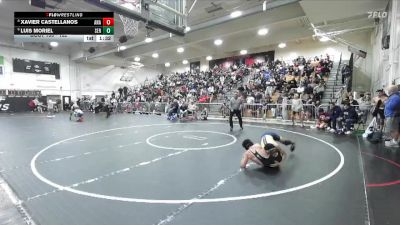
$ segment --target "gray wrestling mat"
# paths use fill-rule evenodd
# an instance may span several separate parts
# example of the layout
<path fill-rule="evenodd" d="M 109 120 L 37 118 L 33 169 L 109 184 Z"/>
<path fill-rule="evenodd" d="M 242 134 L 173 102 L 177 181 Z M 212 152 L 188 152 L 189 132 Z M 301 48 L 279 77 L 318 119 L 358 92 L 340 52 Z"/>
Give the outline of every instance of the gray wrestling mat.
<path fill-rule="evenodd" d="M 192 224 L 267 225 L 291 225 L 295 224 L 314 225 L 365 225 L 368 220 L 365 191 L 360 155 L 355 138 L 349 137 L 335 138 L 332 134 L 298 128 L 288 127 L 245 125 L 242 132 L 236 125 L 233 132 L 229 132 L 229 124 L 222 122 L 204 121 L 180 123 L 167 121 L 164 117 L 148 115 L 114 115 L 107 119 L 102 115 L 86 114 L 84 123 L 70 122 L 67 114 L 58 114 L 53 120 L 31 113 L 12 116 L 1 115 L 0 169 L 3 176 L 37 224 L 44 225 L 111 225 L 124 225 L 128 224 L 143 225 L 164 224 L 185 225 Z M 296 142 L 296 149 L 280 169 L 261 169 L 254 165 L 245 170 L 238 169 L 243 150 L 240 143 L 247 138 L 259 142 L 262 132 L 273 131 Z"/>

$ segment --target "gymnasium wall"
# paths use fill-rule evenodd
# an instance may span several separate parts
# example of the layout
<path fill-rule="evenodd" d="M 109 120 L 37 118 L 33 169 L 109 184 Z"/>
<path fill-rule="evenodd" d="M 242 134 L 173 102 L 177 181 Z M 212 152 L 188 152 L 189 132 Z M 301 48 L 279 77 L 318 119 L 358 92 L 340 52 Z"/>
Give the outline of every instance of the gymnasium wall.
<path fill-rule="evenodd" d="M 370 42 L 371 30 L 366 31 L 353 33 L 348 33 L 341 36 L 342 39 L 352 44 L 352 46 L 364 51 L 368 53 L 365 59 L 358 56 L 354 56 L 353 65 L 353 69 L 352 90 L 358 92 L 370 91 L 371 87 L 373 74 L 372 69 L 373 61 L 372 61 L 374 53 L 372 50 L 372 46 Z M 350 58 L 346 58 L 347 61 Z"/>
<path fill-rule="evenodd" d="M 38 52 L 8 47 L 0 46 L 0 55 L 4 57 L 3 75 L 0 74 L 0 89 L 31 89 L 42 90 L 42 95 L 61 95 L 70 96 L 74 99 L 83 95 L 103 95 L 115 90 L 120 86 L 124 86 L 128 83 L 120 81 L 121 76 L 126 70 L 119 67 L 98 65 L 85 63 L 76 63 L 70 60 L 70 56 L 42 52 Z M 42 61 L 54 62 L 60 64 L 60 80 L 52 79 L 52 75 L 42 75 L 27 73 L 23 73 L 13 72 L 12 61 L 13 58 L 17 58 Z M 145 82 L 146 77 L 153 79 L 161 72 L 155 68 L 147 68 L 143 67 L 137 71 L 132 82 L 127 84 L 132 85 Z"/>
<path fill-rule="evenodd" d="M 388 18 L 380 18 L 380 24 L 376 26 L 370 37 L 370 41 L 372 46 L 373 57 L 372 64 L 372 91 L 386 87 L 392 83 L 400 84 L 400 53 L 399 49 L 400 45 L 400 17 L 398 16 L 400 13 L 400 1 L 391 1 L 391 4 L 388 5 L 388 12 L 389 10 Z M 384 33 L 390 35 L 390 40 L 389 49 L 382 49 L 382 39 Z M 387 30 L 384 31 L 383 20 L 388 19 L 390 22 Z"/>
<path fill-rule="evenodd" d="M 329 54 L 335 62 L 339 62 L 340 54 L 343 53 L 343 58 L 348 58 L 351 56 L 348 52 L 347 47 L 341 45 L 330 41 L 326 42 L 321 42 L 318 40 L 314 40 L 311 38 L 306 38 L 308 39 L 303 39 L 296 42 L 288 42 L 286 48 L 281 48 L 275 47 L 275 59 L 278 59 L 282 61 L 290 61 L 299 56 L 303 56 L 307 59 L 322 55 Z"/>
<path fill-rule="evenodd" d="M 61 94 L 66 95 L 75 95 L 70 91 L 76 89 L 74 71 L 75 64 L 70 61 L 68 56 L 41 52 L 37 52 L 20 49 L 17 48 L 5 47 L 0 46 L 0 55 L 4 56 L 4 70 L 3 75 L 0 75 L 0 89 L 30 89 L 43 90 L 43 95 L 57 95 Z M 13 72 L 12 61 L 13 58 L 27 59 L 41 61 L 54 62 L 60 64 L 60 80 L 52 79 L 55 75 L 42 75 L 26 73 Z"/>
<path fill-rule="evenodd" d="M 128 70 L 123 68 L 122 68 L 111 65 L 109 66 L 105 66 L 96 64 L 82 63 L 78 63 L 76 71 L 78 81 L 79 91 L 78 96 L 87 95 L 100 95 L 109 94 L 113 91 L 116 91 L 119 87 L 128 86 L 133 86 L 138 84 L 142 84 L 146 79 L 152 80 L 156 78 L 160 71 L 155 68 L 142 67 L 136 71 L 133 78 L 131 82 L 120 81 L 121 76 Z"/>

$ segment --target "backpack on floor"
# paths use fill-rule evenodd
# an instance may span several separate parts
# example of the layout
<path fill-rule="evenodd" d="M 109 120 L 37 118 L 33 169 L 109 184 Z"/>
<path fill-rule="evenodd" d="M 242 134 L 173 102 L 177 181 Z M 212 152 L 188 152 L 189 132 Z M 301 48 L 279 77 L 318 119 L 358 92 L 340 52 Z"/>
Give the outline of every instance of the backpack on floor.
<path fill-rule="evenodd" d="M 375 131 L 373 132 L 369 134 L 368 133 L 367 140 L 370 142 L 374 144 L 380 143 L 382 141 L 383 137 L 383 133 L 379 131 Z"/>

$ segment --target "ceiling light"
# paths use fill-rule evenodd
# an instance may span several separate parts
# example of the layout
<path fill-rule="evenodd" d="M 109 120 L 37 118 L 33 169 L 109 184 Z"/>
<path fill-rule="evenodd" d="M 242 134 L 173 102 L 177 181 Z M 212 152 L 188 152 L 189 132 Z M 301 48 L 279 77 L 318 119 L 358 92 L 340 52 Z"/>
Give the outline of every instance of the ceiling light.
<path fill-rule="evenodd" d="M 188 64 L 188 60 L 184 60 L 181 62 L 185 65 Z"/>
<path fill-rule="evenodd" d="M 242 15 L 242 12 L 240 11 L 235 11 L 231 13 L 230 16 L 232 18 L 236 18 Z"/>
<path fill-rule="evenodd" d="M 212 60 L 213 59 L 212 56 L 207 56 L 206 59 L 208 61 Z"/>
<path fill-rule="evenodd" d="M 268 33 L 268 29 L 266 28 L 262 28 L 258 30 L 258 35 L 263 36 L 267 34 Z"/>
<path fill-rule="evenodd" d="M 152 56 L 154 58 L 158 58 L 159 56 L 159 54 L 157 53 L 153 53 Z"/>
<path fill-rule="evenodd" d="M 286 43 L 281 43 L 277 46 L 280 48 L 285 48 L 286 47 Z"/>
<path fill-rule="evenodd" d="M 59 45 L 58 42 L 50 42 L 50 46 L 53 47 L 57 47 Z"/>
<path fill-rule="evenodd" d="M 119 50 L 122 51 L 126 50 L 127 47 L 125 46 L 121 46 L 120 45 Z"/>
<path fill-rule="evenodd" d="M 320 39 L 321 42 L 326 42 L 330 40 L 328 37 L 324 36 L 323 35 Z"/>
<path fill-rule="evenodd" d="M 222 44 L 224 42 L 220 39 L 216 39 L 214 42 L 214 44 L 218 46 Z"/>
<path fill-rule="evenodd" d="M 179 47 L 178 49 L 177 47 L 177 52 L 180 53 L 184 52 L 184 48 L 183 47 Z"/>
<path fill-rule="evenodd" d="M 186 34 L 188 32 L 192 29 L 190 27 L 186 27 L 184 30 Z"/>
<path fill-rule="evenodd" d="M 138 62 L 132 62 L 132 64 L 128 67 L 130 68 L 134 68 L 135 69 L 140 68 L 144 66 L 142 63 Z"/>
<path fill-rule="evenodd" d="M 140 57 L 136 57 L 135 56 L 134 61 L 138 62 L 142 59 Z"/>
<path fill-rule="evenodd" d="M 165 65 L 165 67 L 170 67 L 170 63 L 168 62 L 166 62 Z"/>
<path fill-rule="evenodd" d="M 146 43 L 149 43 L 153 41 L 154 40 L 150 37 L 146 37 L 145 40 Z"/>
<path fill-rule="evenodd" d="M 246 50 L 241 50 L 240 53 L 242 55 L 246 55 L 248 51 Z"/>

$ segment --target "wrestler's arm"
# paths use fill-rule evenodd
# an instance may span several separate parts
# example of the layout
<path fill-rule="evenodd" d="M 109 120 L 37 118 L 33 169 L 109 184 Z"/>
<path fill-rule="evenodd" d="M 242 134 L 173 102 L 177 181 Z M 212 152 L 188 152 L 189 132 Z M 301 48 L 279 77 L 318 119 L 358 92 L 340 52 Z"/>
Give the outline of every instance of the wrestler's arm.
<path fill-rule="evenodd" d="M 242 168 L 246 168 L 247 162 L 248 164 L 249 159 L 248 154 L 247 156 L 246 151 L 243 155 L 242 159 L 240 163 L 240 167 Z"/>
<path fill-rule="evenodd" d="M 262 166 L 262 164 L 256 160 L 254 160 L 252 156 L 251 156 L 249 152 L 245 152 L 243 155 L 240 165 L 241 168 L 246 168 L 248 161 L 250 160 L 255 163 L 261 166 Z"/>

